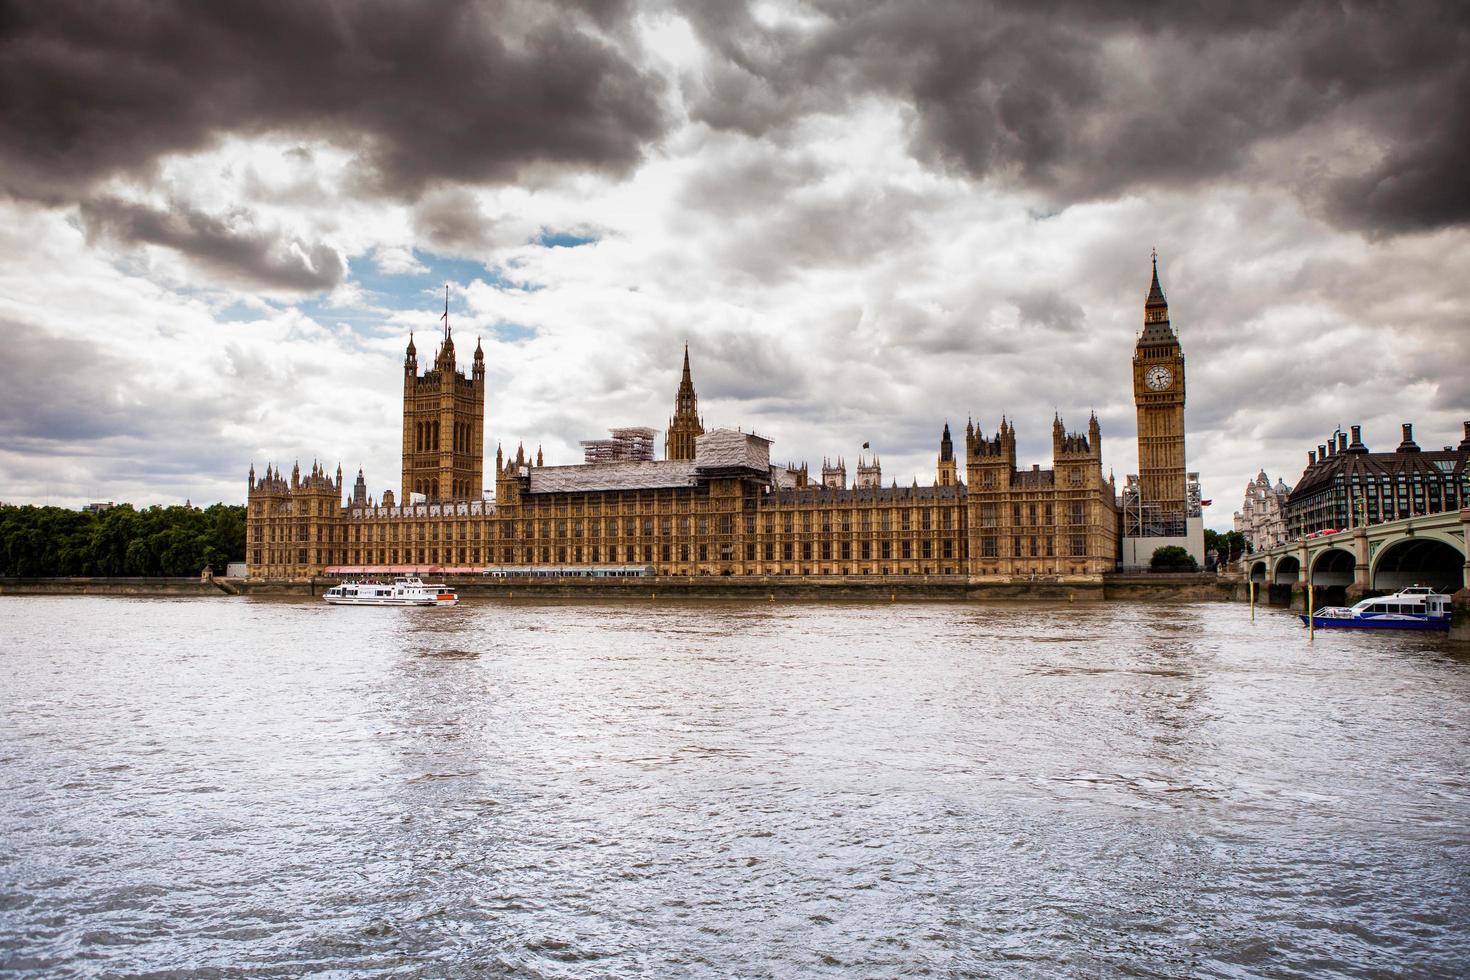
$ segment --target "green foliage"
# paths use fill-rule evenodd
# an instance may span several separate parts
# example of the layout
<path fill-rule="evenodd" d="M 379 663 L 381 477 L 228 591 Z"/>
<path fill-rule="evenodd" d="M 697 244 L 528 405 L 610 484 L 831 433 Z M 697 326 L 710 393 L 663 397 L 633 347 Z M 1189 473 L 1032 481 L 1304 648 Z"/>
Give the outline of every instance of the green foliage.
<path fill-rule="evenodd" d="M 0 576 L 193 576 L 208 564 L 219 572 L 228 561 L 243 561 L 245 552 L 245 507 L 217 504 L 202 510 L 183 507 L 152 507 L 139 511 L 126 503 L 97 515 L 53 507 L 0 507 Z"/>
<path fill-rule="evenodd" d="M 1206 551 L 1214 550 L 1219 555 L 1222 562 L 1247 554 L 1249 550 L 1244 534 L 1238 531 L 1218 532 L 1206 528 L 1204 534 Z"/>
<path fill-rule="evenodd" d="M 1194 571 L 1198 569 L 1198 564 L 1195 558 L 1185 549 L 1179 546 L 1164 546 L 1156 549 L 1152 556 L 1150 565 L 1152 570 L 1159 571 Z"/>

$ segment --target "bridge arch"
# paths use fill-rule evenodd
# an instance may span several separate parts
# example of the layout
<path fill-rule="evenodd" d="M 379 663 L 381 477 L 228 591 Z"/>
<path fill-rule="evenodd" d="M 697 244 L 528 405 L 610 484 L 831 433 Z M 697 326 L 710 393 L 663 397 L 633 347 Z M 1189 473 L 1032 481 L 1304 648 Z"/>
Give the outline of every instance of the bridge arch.
<path fill-rule="evenodd" d="M 1250 565 L 1250 579 L 1258 583 L 1266 583 L 1268 580 L 1268 570 L 1266 560 L 1257 560 Z"/>
<path fill-rule="evenodd" d="M 1375 557 L 1371 570 L 1371 588 L 1382 591 L 1395 591 L 1415 584 L 1428 586 L 1442 592 L 1455 592 L 1464 586 L 1465 553 L 1462 545 L 1448 536 L 1425 534 L 1400 538 L 1381 547 Z"/>
<path fill-rule="evenodd" d="M 1300 575 L 1300 562 L 1296 555 L 1284 555 L 1276 561 L 1272 577 L 1272 583 L 1279 585 L 1289 585 L 1298 582 Z"/>
<path fill-rule="evenodd" d="M 1351 586 L 1354 582 L 1356 555 L 1351 551 L 1338 547 L 1330 547 L 1319 552 L 1311 560 L 1310 582 L 1316 587 Z"/>

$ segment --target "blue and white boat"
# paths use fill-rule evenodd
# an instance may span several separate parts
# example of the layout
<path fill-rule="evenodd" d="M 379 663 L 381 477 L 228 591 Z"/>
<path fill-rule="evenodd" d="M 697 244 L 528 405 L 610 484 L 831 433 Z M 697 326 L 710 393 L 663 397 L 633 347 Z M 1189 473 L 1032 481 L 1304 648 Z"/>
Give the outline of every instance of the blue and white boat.
<path fill-rule="evenodd" d="M 1421 586 L 1414 586 L 1390 595 L 1365 599 L 1350 607 L 1321 607 L 1310 616 L 1310 624 L 1318 629 L 1328 628 L 1414 630 L 1449 630 L 1451 616 L 1450 597 Z M 1309 617 L 1303 613 L 1301 617 L 1304 626 L 1309 624 Z"/>

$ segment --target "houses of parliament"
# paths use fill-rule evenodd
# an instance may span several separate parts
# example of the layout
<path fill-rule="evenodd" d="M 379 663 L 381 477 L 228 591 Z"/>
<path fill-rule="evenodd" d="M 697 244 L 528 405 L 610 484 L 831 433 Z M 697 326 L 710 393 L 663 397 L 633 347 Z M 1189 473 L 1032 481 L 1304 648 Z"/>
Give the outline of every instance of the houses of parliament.
<path fill-rule="evenodd" d="M 360 470 L 351 489 L 320 465 L 285 476 L 273 466 L 248 475 L 247 576 L 275 580 L 415 571 L 436 574 L 645 574 L 699 576 L 816 576 L 921 575 L 996 580 L 1042 577 L 1064 582 L 1096 581 L 1119 565 L 1124 522 L 1117 486 L 1103 474 L 1101 425 L 1094 414 L 1079 432 L 1053 417 L 1051 467 L 1019 464 L 1016 426 L 1004 417 L 992 433 L 968 423 L 961 434 L 942 426 L 931 485 L 884 486 L 878 458 L 860 456 L 852 483 L 842 460 L 824 462 L 818 480 L 806 468 L 773 465 L 770 440 L 737 428 L 704 429 L 686 346 L 661 460 L 650 429 L 614 430 L 614 439 L 586 443 L 588 462 L 553 466 L 521 449 L 495 452 L 492 499 L 484 495 L 485 354 L 477 343 L 468 377 L 459 369 L 446 310 L 442 340 L 422 374 L 411 338 L 403 366 L 402 471 L 398 497 L 390 490 L 373 500 Z M 1170 324 L 1156 265 L 1134 356 L 1135 399 L 1139 415 L 1141 477 L 1130 485 L 1157 512 L 1185 509 L 1183 356 Z"/>

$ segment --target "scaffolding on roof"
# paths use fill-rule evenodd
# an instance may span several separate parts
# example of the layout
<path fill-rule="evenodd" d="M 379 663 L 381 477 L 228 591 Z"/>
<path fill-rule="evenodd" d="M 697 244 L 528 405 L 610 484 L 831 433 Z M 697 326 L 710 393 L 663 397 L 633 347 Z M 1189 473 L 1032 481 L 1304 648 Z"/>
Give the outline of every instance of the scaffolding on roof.
<path fill-rule="evenodd" d="M 651 461 L 655 458 L 655 441 L 657 433 L 655 429 L 646 427 L 622 427 L 609 429 L 611 438 L 592 440 L 584 440 L 579 443 L 584 448 L 584 463 L 597 463 Z"/>

